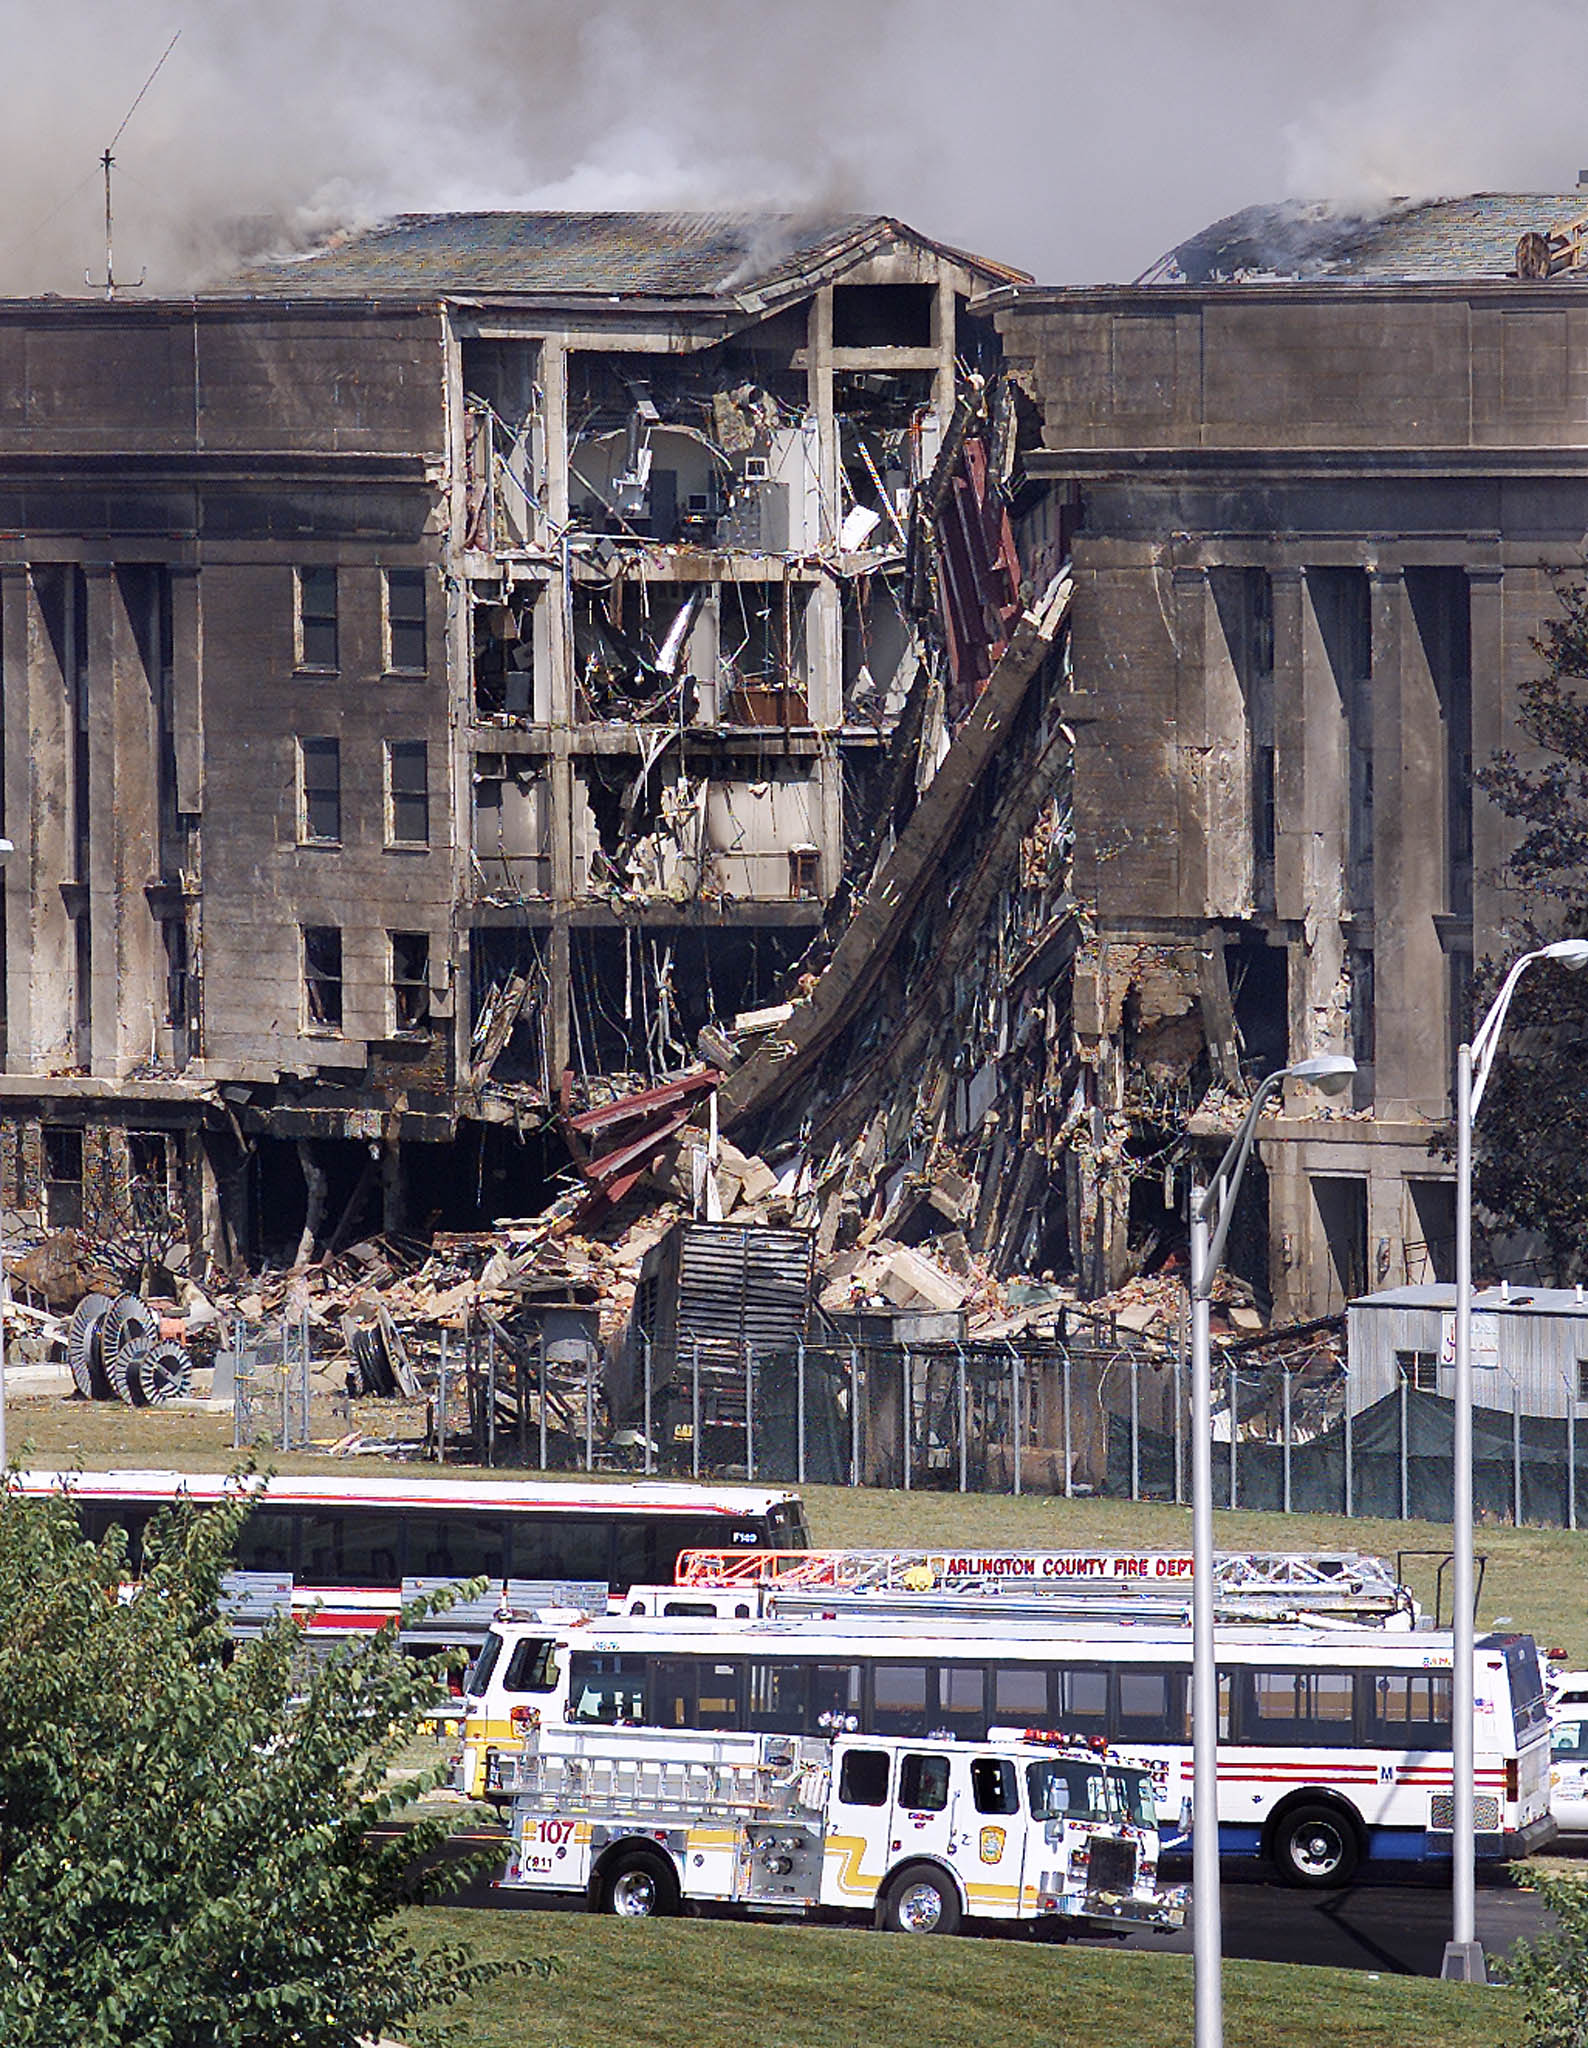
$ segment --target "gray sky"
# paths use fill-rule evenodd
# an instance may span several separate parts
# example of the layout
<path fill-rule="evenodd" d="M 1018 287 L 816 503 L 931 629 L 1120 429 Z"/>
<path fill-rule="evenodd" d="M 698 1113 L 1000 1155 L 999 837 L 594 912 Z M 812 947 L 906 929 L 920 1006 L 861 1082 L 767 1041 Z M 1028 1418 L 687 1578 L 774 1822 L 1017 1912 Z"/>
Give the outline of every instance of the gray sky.
<path fill-rule="evenodd" d="M 1058 282 L 1130 279 L 1188 232 L 1244 204 L 1290 196 L 1368 201 L 1484 189 L 1570 190 L 1588 157 L 1588 129 L 1569 90 L 1539 82 L 1582 32 L 1583 8 L 1558 0 L 1239 0 L 583 0 L 67 0 L 0 0 L 0 291 L 79 291 L 104 265 L 99 158 L 173 32 L 181 39 L 116 145 L 116 267 L 125 281 L 147 268 L 147 291 L 179 291 L 215 275 L 236 242 L 283 245 L 396 210 L 478 206 L 590 207 L 820 205 L 884 212 Z"/>

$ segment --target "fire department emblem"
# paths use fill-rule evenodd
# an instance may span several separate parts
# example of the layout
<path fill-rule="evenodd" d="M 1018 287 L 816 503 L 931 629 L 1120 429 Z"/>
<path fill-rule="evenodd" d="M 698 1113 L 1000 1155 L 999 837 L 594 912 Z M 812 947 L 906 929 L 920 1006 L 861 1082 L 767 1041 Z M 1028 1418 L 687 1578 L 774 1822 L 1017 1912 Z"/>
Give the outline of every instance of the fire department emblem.
<path fill-rule="evenodd" d="M 982 1829 L 980 1833 L 980 1856 L 983 1863 L 994 1864 L 1001 1860 L 1004 1850 L 1007 1832 L 1002 1828 L 989 1826 Z"/>

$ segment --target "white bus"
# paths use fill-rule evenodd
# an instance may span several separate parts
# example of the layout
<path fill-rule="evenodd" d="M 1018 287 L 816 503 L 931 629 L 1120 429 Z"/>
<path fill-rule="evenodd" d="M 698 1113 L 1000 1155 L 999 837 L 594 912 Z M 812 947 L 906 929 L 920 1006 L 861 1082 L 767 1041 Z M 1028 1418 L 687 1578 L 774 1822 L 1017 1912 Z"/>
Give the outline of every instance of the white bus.
<path fill-rule="evenodd" d="M 269 1478 L 238 1539 L 237 1570 L 271 1581 L 310 1631 L 330 1636 L 373 1629 L 397 1615 L 404 1593 L 446 1580 L 488 1579 L 497 1590 L 488 1601 L 437 1619 L 425 1641 L 477 1646 L 504 1588 L 514 1585 L 593 1587 L 620 1594 L 633 1584 L 672 1578 L 680 1553 L 705 1544 L 739 1549 L 808 1547 L 809 1539 L 801 1498 L 792 1492 L 661 1483 L 555 1484 L 336 1475 Z M 114 1470 L 105 1472 L 26 1472 L 17 1476 L 18 1491 L 29 1496 L 70 1492 L 87 1536 L 97 1542 L 116 1524 L 127 1532 L 131 1573 L 140 1572 L 143 1534 L 151 1518 L 180 1498 L 203 1505 L 237 1494 L 241 1482 L 223 1474 Z"/>
<path fill-rule="evenodd" d="M 848 1733 L 984 1740 L 990 1728 L 1039 1729 L 1098 1739 L 1150 1761 L 1167 1821 L 1188 1810 L 1192 1781 L 1189 1629 L 1100 1623 L 1045 1627 L 996 1620 L 926 1629 L 879 1616 L 869 1620 L 597 1622 L 559 1630 L 528 1621 L 493 1627 L 466 1682 L 460 1788 L 475 1796 L 502 1797 L 503 1775 L 527 1729 L 605 1725 L 822 1735 Z M 1452 1851 L 1451 1638 L 1446 1632 L 1255 1626 L 1220 1633 L 1220 1850 L 1228 1856 L 1265 1857 L 1293 1884 L 1342 1885 L 1360 1864 L 1435 1861 Z M 1539 1663 L 1531 1637 L 1488 1634 L 1476 1648 L 1475 1776 L 1478 1855 L 1493 1860 L 1527 1855 L 1551 1839 L 1549 1727 Z"/>

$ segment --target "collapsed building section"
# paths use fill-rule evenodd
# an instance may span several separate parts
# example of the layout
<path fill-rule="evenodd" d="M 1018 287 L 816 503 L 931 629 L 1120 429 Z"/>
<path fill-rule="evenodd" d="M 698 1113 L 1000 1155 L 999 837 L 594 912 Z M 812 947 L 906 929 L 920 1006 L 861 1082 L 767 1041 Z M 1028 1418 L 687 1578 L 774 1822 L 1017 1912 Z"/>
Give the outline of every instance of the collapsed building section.
<path fill-rule="evenodd" d="M 558 1120 L 694 1063 L 701 1035 L 776 1002 L 839 889 L 924 658 L 908 590 L 910 521 L 965 384 L 996 349 L 968 300 L 1020 273 L 946 248 L 882 217 L 520 215 L 410 216 L 303 260 L 264 266 L 203 300 L 0 305 L 4 828 L 18 850 L 6 873 L 5 1197 L 44 1216 L 78 1207 L 104 1146 L 128 1185 L 157 1137 L 195 1250 L 211 1260 L 311 1256 L 375 1228 L 471 1223 L 539 1208 L 576 1140 Z"/>

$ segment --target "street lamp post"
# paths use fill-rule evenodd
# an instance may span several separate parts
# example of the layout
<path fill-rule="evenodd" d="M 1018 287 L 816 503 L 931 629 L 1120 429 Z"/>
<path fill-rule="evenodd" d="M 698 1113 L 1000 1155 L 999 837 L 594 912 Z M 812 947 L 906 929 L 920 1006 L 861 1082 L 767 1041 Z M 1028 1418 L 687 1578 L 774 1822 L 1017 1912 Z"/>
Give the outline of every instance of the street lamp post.
<path fill-rule="evenodd" d="M 1456 1980 L 1483 1981 L 1487 1973 L 1475 1930 L 1474 1725 L 1475 1579 L 1472 1480 L 1472 1132 L 1510 1001 L 1523 972 L 1536 961 L 1547 960 L 1573 968 L 1588 966 L 1588 939 L 1566 939 L 1522 955 L 1514 963 L 1471 1042 L 1458 1047 L 1456 1082 L 1456 1309 L 1453 1438 L 1453 1515 L 1452 1884 L 1452 1938 L 1446 1945 L 1441 1975 Z"/>
<path fill-rule="evenodd" d="M 10 1285 L 4 1257 L 4 1224 L 3 1195 L 0 1195 L 0 1475 L 4 1474 L 8 1465 L 5 1404 L 5 1373 L 8 1344 L 7 1318 L 10 1305 Z M 8 839 L 0 838 L 0 870 L 8 862 L 15 850 L 13 843 Z"/>
<path fill-rule="evenodd" d="M 1217 1719 L 1211 1418 L 1212 1396 L 1210 1317 L 1212 1285 L 1223 1255 L 1240 1184 L 1250 1155 L 1259 1116 L 1287 1079 L 1303 1080 L 1330 1094 L 1346 1086 L 1357 1068 L 1348 1056 L 1326 1055 L 1302 1061 L 1266 1077 L 1257 1088 L 1239 1128 L 1206 1190 L 1193 1185 L 1190 1199 L 1193 1501 L 1193 1899 L 1195 2048 L 1223 2048 L 1223 2025 L 1218 1797 Z"/>

